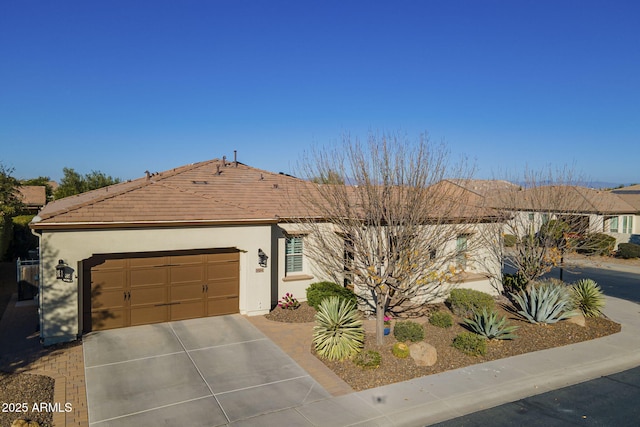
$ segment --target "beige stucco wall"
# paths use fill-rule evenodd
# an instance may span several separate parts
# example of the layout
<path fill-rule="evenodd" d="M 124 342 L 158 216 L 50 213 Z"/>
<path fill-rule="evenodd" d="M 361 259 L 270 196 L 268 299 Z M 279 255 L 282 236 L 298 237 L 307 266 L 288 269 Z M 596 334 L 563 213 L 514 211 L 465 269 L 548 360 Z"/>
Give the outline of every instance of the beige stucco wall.
<path fill-rule="evenodd" d="M 261 268 L 258 264 L 258 248 L 262 249 L 271 257 L 271 225 L 262 226 L 244 226 L 138 229 L 113 229 L 95 230 L 43 232 L 41 238 L 41 288 L 40 299 L 41 321 L 41 335 L 46 344 L 75 339 L 81 333 L 80 318 L 81 309 L 78 297 L 81 291 L 82 278 L 78 276 L 82 269 L 81 262 L 95 254 L 124 253 L 155 251 L 202 249 L 232 247 L 240 250 L 240 313 L 250 315 L 266 314 L 269 310 L 271 303 L 271 259 L 266 268 Z M 73 282 L 67 283 L 55 279 L 55 267 L 58 259 L 63 259 L 74 271 Z"/>

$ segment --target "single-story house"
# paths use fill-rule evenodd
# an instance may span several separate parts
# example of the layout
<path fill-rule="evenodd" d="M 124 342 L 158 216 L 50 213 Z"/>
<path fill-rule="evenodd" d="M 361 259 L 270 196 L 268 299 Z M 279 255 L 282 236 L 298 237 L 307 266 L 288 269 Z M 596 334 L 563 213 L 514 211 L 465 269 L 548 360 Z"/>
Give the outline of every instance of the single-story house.
<path fill-rule="evenodd" d="M 27 211 L 31 213 L 35 214 L 46 205 L 47 201 L 46 192 L 46 186 L 19 186 L 18 189 L 19 196 Z"/>
<path fill-rule="evenodd" d="M 629 205 L 636 211 L 632 214 L 627 213 L 622 215 L 610 216 L 608 224 L 608 232 L 617 238 L 618 243 L 631 243 L 640 244 L 640 184 L 614 189 L 610 191 Z"/>
<path fill-rule="evenodd" d="M 45 345 L 75 339 L 89 331 L 233 313 L 252 315 L 266 314 L 288 291 L 301 300 L 305 300 L 305 290 L 313 282 L 325 279 L 305 252 L 305 240 L 313 238 L 302 224 L 292 222 L 291 218 L 299 218 L 304 210 L 297 196 L 315 184 L 283 174 L 272 173 L 222 158 L 193 164 L 158 173 L 147 172 L 144 177 L 51 202 L 32 220 L 31 227 L 40 237 L 40 288 L 39 299 L 41 336 Z M 486 276 L 475 274 L 472 265 L 468 273 L 476 289 L 493 290 Z"/>

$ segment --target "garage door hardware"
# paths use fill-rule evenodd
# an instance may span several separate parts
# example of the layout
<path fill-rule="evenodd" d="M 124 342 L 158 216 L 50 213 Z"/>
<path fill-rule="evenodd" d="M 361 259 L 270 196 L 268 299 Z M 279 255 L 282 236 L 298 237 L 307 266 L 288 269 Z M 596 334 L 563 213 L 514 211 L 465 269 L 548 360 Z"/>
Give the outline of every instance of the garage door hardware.
<path fill-rule="evenodd" d="M 127 291 L 125 291 L 124 294 L 124 300 L 130 300 L 131 298 L 131 293 Z"/>
<path fill-rule="evenodd" d="M 155 304 L 155 307 L 165 306 L 181 304 L 181 302 L 168 302 L 170 303 Z"/>
<path fill-rule="evenodd" d="M 208 292 L 208 284 L 203 284 L 202 288 L 203 292 Z"/>

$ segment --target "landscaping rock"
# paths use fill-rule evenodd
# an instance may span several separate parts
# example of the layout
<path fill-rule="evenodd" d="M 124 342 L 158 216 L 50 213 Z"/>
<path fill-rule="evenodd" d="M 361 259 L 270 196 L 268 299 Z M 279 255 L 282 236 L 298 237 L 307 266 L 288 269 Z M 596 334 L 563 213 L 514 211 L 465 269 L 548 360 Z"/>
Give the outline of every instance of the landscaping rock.
<path fill-rule="evenodd" d="M 571 323 L 584 327 L 586 326 L 586 321 L 585 316 L 581 313 L 580 313 L 576 315 L 568 318 L 567 322 Z"/>
<path fill-rule="evenodd" d="M 435 347 L 425 342 L 420 342 L 409 345 L 410 355 L 414 360 L 417 366 L 433 366 L 437 361 L 437 351 Z"/>

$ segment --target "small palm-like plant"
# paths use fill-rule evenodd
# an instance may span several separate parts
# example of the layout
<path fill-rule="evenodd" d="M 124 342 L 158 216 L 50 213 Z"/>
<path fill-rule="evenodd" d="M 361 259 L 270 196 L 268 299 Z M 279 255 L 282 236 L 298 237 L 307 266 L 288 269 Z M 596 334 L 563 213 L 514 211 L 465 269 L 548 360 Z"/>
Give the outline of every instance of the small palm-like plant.
<path fill-rule="evenodd" d="M 473 317 L 469 319 L 464 319 L 464 321 L 472 331 L 488 339 L 513 339 L 518 337 L 513 333 L 519 326 L 508 326 L 507 321 L 505 316 L 499 316 L 497 312 L 494 310 L 487 312 L 486 308 L 483 308 L 482 312 L 474 312 Z"/>
<path fill-rule="evenodd" d="M 545 323 L 550 324 L 573 316 L 571 299 L 569 293 L 564 285 L 550 282 L 542 282 L 531 285 L 530 290 L 524 290 L 516 294 L 510 294 L 520 309 L 516 312 L 531 323 Z"/>
<path fill-rule="evenodd" d="M 585 317 L 596 317 L 600 316 L 605 303 L 604 296 L 598 284 L 593 279 L 581 279 L 574 283 L 570 288 L 573 305 L 583 313 Z"/>
<path fill-rule="evenodd" d="M 316 316 L 316 326 L 314 326 L 313 342 L 318 355 L 329 360 L 342 360 L 352 357 L 361 351 L 364 341 L 364 333 L 363 322 L 353 302 L 336 296 L 332 296 L 321 301 Z"/>

